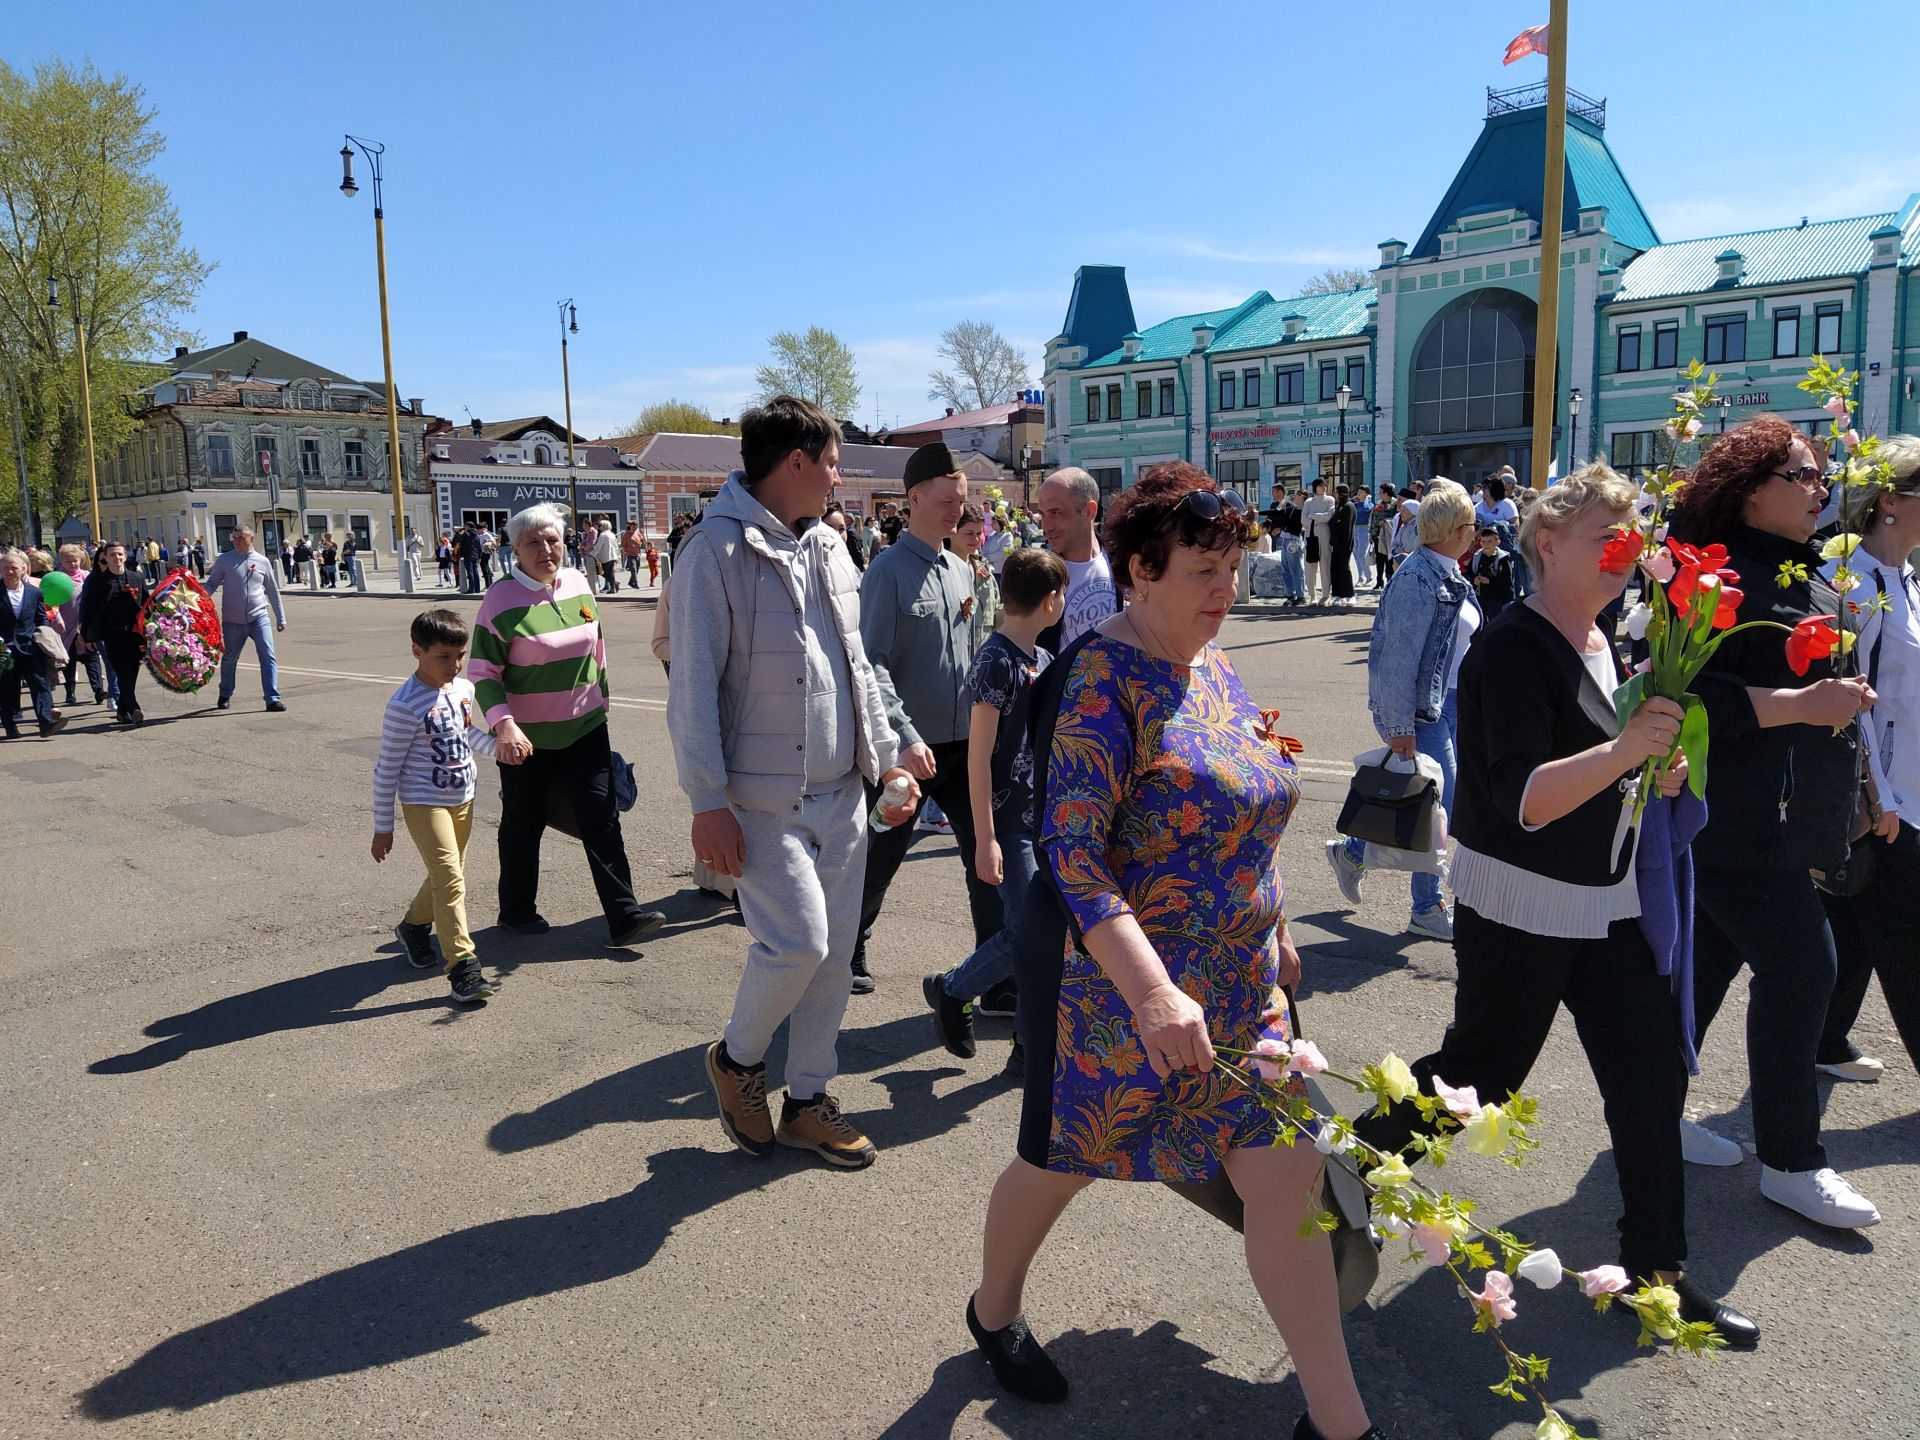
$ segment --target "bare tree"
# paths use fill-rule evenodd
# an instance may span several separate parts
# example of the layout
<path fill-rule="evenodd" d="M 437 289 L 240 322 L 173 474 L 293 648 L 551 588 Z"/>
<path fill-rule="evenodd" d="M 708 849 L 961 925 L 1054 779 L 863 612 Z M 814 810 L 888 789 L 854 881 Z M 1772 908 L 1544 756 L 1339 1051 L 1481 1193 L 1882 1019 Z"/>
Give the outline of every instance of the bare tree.
<path fill-rule="evenodd" d="M 939 369 L 929 374 L 929 398 L 945 402 L 960 411 L 976 410 L 1010 401 L 1031 382 L 1024 356 L 988 321 L 962 321 L 943 333 L 937 353 L 954 366 L 954 372 Z"/>
<path fill-rule="evenodd" d="M 769 338 L 773 361 L 757 368 L 754 381 L 761 401 L 786 393 L 811 401 L 839 420 L 854 415 L 860 394 L 854 353 L 832 332 L 816 325 L 803 334 L 780 332 Z"/>
<path fill-rule="evenodd" d="M 1316 295 L 1346 292 L 1372 283 L 1371 271 L 1352 267 L 1329 267 L 1305 282 L 1300 291 L 1301 295 Z"/>

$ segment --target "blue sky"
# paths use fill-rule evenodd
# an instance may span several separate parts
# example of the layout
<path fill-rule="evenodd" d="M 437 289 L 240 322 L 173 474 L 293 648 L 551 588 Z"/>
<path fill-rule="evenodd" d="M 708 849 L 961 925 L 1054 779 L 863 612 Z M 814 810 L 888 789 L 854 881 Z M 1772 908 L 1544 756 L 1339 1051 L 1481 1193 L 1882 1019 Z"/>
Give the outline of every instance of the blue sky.
<path fill-rule="evenodd" d="M 0 56 L 19 69 L 56 56 L 124 73 L 144 87 L 169 146 L 159 165 L 193 244 L 217 266 L 186 325 L 211 340 L 240 328 L 337 369 L 372 378 L 380 371 L 369 188 L 351 203 L 336 192 L 343 130 L 386 141 L 388 242 L 398 388 L 454 420 L 561 412 L 556 299 L 574 297 L 581 315 L 571 354 L 577 429 L 611 434 L 648 402 L 677 395 L 737 415 L 771 332 L 821 323 L 852 345 L 860 362 L 863 422 L 905 423 L 937 413 L 925 385 L 940 330 L 959 319 L 991 319 L 1030 355 L 1061 326 L 1075 265 L 1124 263 L 1141 323 L 1293 286 L 1328 263 L 1372 264 L 1383 237 L 1414 238 L 1479 130 L 1486 88 L 1543 78 L 1544 60 L 1498 64 L 1506 40 L 1546 16 L 1546 0 L 1305 5 L 1292 1 L 1006 7 L 855 4 L 361 3 L 10 5 Z M 1920 186 L 1909 62 L 1920 47 L 1920 10 L 1867 2 L 1802 6 L 1573 1 L 1571 85 L 1609 101 L 1609 140 L 1664 239 L 1890 209 Z"/>

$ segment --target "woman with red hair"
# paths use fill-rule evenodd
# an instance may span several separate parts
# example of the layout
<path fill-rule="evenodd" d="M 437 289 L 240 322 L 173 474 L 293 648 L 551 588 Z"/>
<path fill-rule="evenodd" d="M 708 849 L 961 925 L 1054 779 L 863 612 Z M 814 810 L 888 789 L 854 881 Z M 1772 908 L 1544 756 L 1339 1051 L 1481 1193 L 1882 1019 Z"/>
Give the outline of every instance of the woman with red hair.
<path fill-rule="evenodd" d="M 1839 677 L 1837 660 L 1809 665 L 1769 629 L 1730 635 L 1693 685 L 1709 714 L 1714 754 L 1707 787 L 1708 822 L 1694 844 L 1696 1042 L 1703 1038 L 1741 967 L 1752 969 L 1746 1029 L 1761 1194 L 1825 1226 L 1860 1229 L 1879 1220 L 1877 1209 L 1829 1167 L 1820 1140 L 1815 1060 L 1836 973 L 1835 945 L 1811 870 L 1834 871 L 1844 859 L 1861 768 L 1858 717 L 1875 699 L 1864 679 Z M 1742 589 L 1739 621 L 1771 620 L 1790 627 L 1815 616 L 1834 617 L 1838 598 L 1821 577 L 1819 550 L 1812 542 L 1828 492 L 1817 444 L 1781 418 L 1761 415 L 1715 439 L 1686 481 L 1673 529 L 1684 542 L 1727 547 L 1722 582 Z M 1684 1152 L 1695 1163 L 1735 1165 L 1743 1159 L 1739 1146 L 1698 1126 L 1685 1125 Z"/>

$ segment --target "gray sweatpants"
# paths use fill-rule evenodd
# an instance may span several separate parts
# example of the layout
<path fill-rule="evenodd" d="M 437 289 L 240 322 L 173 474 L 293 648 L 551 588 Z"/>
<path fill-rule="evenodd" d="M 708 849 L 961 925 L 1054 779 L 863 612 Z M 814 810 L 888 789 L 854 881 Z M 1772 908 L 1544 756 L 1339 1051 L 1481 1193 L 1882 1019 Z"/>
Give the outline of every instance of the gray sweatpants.
<path fill-rule="evenodd" d="M 732 807 L 745 840 L 745 864 L 736 884 L 736 898 L 752 942 L 724 1038 L 728 1055 L 743 1066 L 760 1063 L 780 1022 L 789 1021 L 786 1085 L 791 1094 L 804 1101 L 824 1092 L 837 1072 L 836 1040 L 850 995 L 850 961 L 858 931 L 867 840 L 865 787 L 857 771 L 833 790 L 805 795 L 798 811 L 782 814 Z"/>

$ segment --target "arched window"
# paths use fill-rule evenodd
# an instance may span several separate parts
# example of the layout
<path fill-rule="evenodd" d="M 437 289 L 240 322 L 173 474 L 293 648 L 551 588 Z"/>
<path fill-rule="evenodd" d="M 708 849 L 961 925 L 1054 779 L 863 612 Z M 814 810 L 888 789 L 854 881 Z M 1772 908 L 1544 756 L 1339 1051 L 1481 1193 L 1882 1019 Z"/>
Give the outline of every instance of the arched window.
<path fill-rule="evenodd" d="M 1521 429 L 1532 420 L 1535 303 L 1505 289 L 1488 289 L 1460 297 L 1432 320 L 1417 347 L 1412 371 L 1409 428 L 1414 434 L 1437 435 Z"/>
<path fill-rule="evenodd" d="M 551 452 L 546 445 L 536 445 L 534 452 L 534 464 L 543 466 L 551 464 Z"/>

